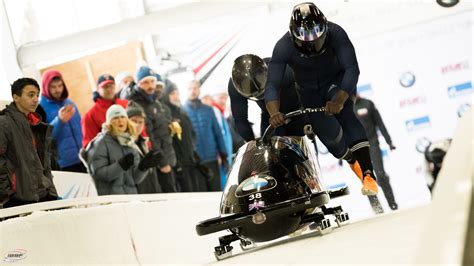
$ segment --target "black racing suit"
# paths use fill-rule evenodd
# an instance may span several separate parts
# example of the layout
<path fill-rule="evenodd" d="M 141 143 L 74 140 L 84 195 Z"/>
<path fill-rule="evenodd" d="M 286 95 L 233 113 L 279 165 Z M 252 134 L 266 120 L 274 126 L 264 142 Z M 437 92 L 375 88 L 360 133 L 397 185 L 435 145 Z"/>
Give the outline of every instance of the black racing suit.
<path fill-rule="evenodd" d="M 329 32 L 325 51 L 322 55 L 314 57 L 308 57 L 301 54 L 295 46 L 288 32 L 276 43 L 269 66 L 267 82 L 265 90 L 265 102 L 285 99 L 286 95 L 280 92 L 281 81 L 287 64 L 293 69 L 302 106 L 306 108 L 324 107 L 327 101 L 333 100 L 337 91 L 341 89 L 345 91 L 351 96 L 355 95 L 358 78 L 359 70 L 354 48 L 345 31 L 337 24 L 329 22 Z M 341 158 L 348 152 L 349 147 L 355 147 L 368 146 L 367 138 L 363 127 L 353 112 L 353 102 L 352 98 L 347 100 L 341 112 L 333 116 L 329 116 L 322 113 L 314 113 L 309 115 L 313 129 L 319 138 L 325 145 L 334 157 Z"/>
<path fill-rule="evenodd" d="M 377 129 L 381 132 L 386 142 L 389 146 L 393 146 L 391 138 L 376 107 L 373 102 L 367 99 L 358 97 L 354 106 L 356 114 L 364 127 L 367 134 L 370 146 L 370 152 L 375 174 L 376 174 L 378 183 L 382 189 L 389 205 L 391 209 L 396 209 L 397 205 L 390 183 L 389 177 L 384 170 L 382 154 L 379 144 L 378 138 Z"/>
<path fill-rule="evenodd" d="M 228 88 L 228 92 L 230 100 L 232 115 L 234 118 L 236 129 L 240 136 L 246 141 L 250 141 L 256 138 L 255 137 L 251 123 L 248 119 L 248 99 L 240 94 L 238 92 L 234 86 L 231 79 L 229 79 Z M 287 66 L 284 70 L 284 75 L 282 80 L 280 93 L 285 95 L 283 96 L 280 102 L 280 111 L 285 114 L 293 111 L 301 109 L 300 101 L 295 87 L 295 83 L 292 70 Z M 290 122 L 288 125 L 277 128 L 274 135 L 283 136 L 303 136 L 303 128 L 307 121 L 304 117 Z M 260 134 L 262 135 L 267 127 L 269 126 L 269 119 L 270 117 L 265 105 L 265 101 L 263 99 L 256 102 L 261 110 L 261 115 Z M 269 64 L 270 58 L 264 58 L 265 63 Z"/>

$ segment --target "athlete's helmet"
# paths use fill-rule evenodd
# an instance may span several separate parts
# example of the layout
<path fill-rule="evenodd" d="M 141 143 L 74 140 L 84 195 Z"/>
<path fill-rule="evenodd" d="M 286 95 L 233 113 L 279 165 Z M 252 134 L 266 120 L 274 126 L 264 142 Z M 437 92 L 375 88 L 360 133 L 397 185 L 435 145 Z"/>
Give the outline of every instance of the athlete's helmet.
<path fill-rule="evenodd" d="M 237 91 L 243 96 L 249 99 L 254 100 L 259 100 L 263 99 L 265 86 L 267 79 L 267 66 L 265 62 L 259 57 L 255 55 L 251 54 L 244 54 L 235 59 L 234 64 L 232 70 L 232 81 Z"/>
<path fill-rule="evenodd" d="M 289 27 L 289 31 L 295 46 L 302 54 L 309 56 L 317 56 L 323 54 L 326 48 L 325 46 L 328 34 L 328 23 L 326 18 L 316 5 L 309 2 L 296 5 L 293 9 Z"/>

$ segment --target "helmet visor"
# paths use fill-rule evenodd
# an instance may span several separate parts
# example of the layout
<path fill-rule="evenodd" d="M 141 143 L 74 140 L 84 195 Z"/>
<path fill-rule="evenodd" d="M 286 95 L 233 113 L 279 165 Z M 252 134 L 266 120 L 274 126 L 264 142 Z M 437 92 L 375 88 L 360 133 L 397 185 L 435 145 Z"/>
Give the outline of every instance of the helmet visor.
<path fill-rule="evenodd" d="M 326 32 L 326 26 L 323 24 L 315 24 L 317 25 L 305 26 L 307 25 L 303 26 L 296 27 L 292 29 L 292 35 L 296 38 L 302 41 L 314 41 L 320 39 Z"/>

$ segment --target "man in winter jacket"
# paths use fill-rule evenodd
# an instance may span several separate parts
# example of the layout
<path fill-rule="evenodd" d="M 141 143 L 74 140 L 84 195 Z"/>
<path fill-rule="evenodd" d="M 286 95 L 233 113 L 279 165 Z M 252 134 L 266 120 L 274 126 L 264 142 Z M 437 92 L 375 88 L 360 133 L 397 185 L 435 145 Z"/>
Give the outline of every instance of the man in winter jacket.
<path fill-rule="evenodd" d="M 189 86 L 188 101 L 184 104 L 184 109 L 188 115 L 192 123 L 196 136 L 196 141 L 195 148 L 203 164 L 211 169 L 213 173 L 213 177 L 208 182 L 208 191 L 219 191 L 221 187 L 220 175 L 218 161 L 218 156 L 222 162 L 227 162 L 227 154 L 222 133 L 213 110 L 212 108 L 204 104 L 199 100 L 200 90 L 200 85 L 199 81 L 192 81 Z"/>
<path fill-rule="evenodd" d="M 156 89 L 156 85 L 157 81 L 155 72 L 146 66 L 142 66 L 136 73 L 136 79 L 137 83 L 131 91 L 131 93 L 127 99 L 131 102 L 138 104 L 144 109 L 146 115 L 145 126 L 147 134 L 150 138 L 152 146 L 152 150 L 158 151 L 163 155 L 160 162 L 157 170 L 160 184 L 164 193 L 176 192 L 176 188 L 172 167 L 176 165 L 176 156 L 173 147 L 171 134 L 169 126 L 171 122 L 171 118 L 167 115 L 163 105 L 157 100 Z"/>
<path fill-rule="evenodd" d="M 85 148 L 90 141 L 97 136 L 97 134 L 101 132 L 102 128 L 102 124 L 106 121 L 106 112 L 109 107 L 114 104 L 118 104 L 125 108 L 126 108 L 128 102 L 125 100 L 116 98 L 115 93 L 115 81 L 112 75 L 104 74 L 99 77 L 97 84 L 97 90 L 93 94 L 94 105 L 92 106 L 84 116 L 81 121 L 82 131 L 83 137 L 82 142 L 82 146 Z"/>
<path fill-rule="evenodd" d="M 82 172 L 87 172 L 84 166 L 80 161 L 78 155 L 82 145 L 81 118 L 76 105 L 68 97 L 68 91 L 61 73 L 55 70 L 48 70 L 43 73 L 42 82 L 42 91 L 40 100 L 40 104 L 44 109 L 46 113 L 47 123 L 53 126 L 52 137 L 56 141 L 58 154 L 58 162 L 59 166 L 62 171 Z"/>
<path fill-rule="evenodd" d="M 178 90 L 175 84 L 169 82 L 169 86 L 166 87 L 163 94 L 163 102 L 170 108 L 173 121 L 177 121 L 180 125 L 182 129 L 182 133 L 173 136 L 173 146 L 175 150 L 177 159 L 177 164 L 175 170 L 177 182 L 182 192 L 207 190 L 201 186 L 204 180 L 201 180 L 202 176 L 197 173 L 194 146 L 194 142 L 195 134 L 190 120 L 187 114 L 182 109 Z"/>
<path fill-rule="evenodd" d="M 11 85 L 13 102 L 0 112 L 0 208 L 10 207 L 43 201 L 54 200 L 58 198 L 57 192 L 53 183 L 50 164 L 50 155 L 51 133 L 52 127 L 42 122 L 40 116 L 35 111 L 39 102 L 39 95 L 40 91 L 38 83 L 34 80 L 29 78 L 20 78 Z"/>

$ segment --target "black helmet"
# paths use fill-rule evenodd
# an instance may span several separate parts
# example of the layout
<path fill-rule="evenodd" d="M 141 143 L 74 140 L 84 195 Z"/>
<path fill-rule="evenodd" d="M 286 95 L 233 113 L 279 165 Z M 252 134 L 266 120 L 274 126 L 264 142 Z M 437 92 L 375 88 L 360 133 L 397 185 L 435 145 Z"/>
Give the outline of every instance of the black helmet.
<path fill-rule="evenodd" d="M 251 54 L 246 54 L 238 57 L 234 62 L 232 70 L 232 81 L 237 91 L 243 96 L 249 99 L 254 100 L 262 100 L 267 79 L 267 66 L 265 62 L 259 57 L 255 55 Z"/>
<path fill-rule="evenodd" d="M 289 26 L 292 39 L 297 49 L 303 54 L 309 56 L 318 56 L 325 52 L 325 45 L 328 33 L 328 23 L 325 16 L 315 4 L 308 2 L 296 5 L 293 9 L 292 15 Z"/>

